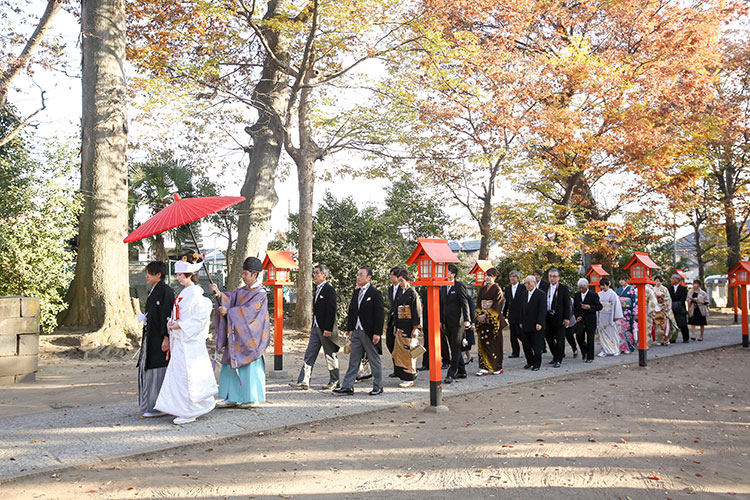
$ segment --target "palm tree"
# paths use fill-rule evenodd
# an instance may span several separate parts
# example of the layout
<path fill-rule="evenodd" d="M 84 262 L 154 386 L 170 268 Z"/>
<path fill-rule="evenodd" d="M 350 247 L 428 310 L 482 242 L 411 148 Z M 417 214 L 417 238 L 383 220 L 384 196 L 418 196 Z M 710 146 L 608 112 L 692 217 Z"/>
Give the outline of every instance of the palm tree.
<path fill-rule="evenodd" d="M 135 212 L 142 206 L 147 206 L 151 217 L 173 201 L 173 194 L 177 193 L 183 197 L 194 196 L 193 173 L 193 167 L 185 160 L 174 158 L 173 151 L 158 151 L 145 161 L 131 164 L 129 171 L 129 213 L 131 230 L 134 229 Z M 163 234 L 158 234 L 149 239 L 157 260 L 166 261 L 168 256 L 165 247 Z M 177 249 L 181 249 L 183 241 L 192 241 L 187 227 L 182 226 L 169 231 L 174 240 Z M 199 230 L 195 236 L 200 239 Z"/>

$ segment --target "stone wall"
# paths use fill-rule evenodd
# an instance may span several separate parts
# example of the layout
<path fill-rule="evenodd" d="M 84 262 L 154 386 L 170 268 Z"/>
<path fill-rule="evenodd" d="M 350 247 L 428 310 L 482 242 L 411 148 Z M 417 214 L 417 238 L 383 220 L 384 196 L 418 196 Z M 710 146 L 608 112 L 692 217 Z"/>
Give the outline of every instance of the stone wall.
<path fill-rule="evenodd" d="M 38 367 L 39 329 L 39 316 L 40 310 L 39 299 L 22 297 L 0 297 L 0 384 L 33 381 Z"/>

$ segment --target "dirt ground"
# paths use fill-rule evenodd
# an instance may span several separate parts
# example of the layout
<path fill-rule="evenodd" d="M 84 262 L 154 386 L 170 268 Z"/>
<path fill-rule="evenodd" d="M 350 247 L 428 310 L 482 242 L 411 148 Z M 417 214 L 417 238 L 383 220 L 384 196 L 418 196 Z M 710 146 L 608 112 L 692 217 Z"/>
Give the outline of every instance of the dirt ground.
<path fill-rule="evenodd" d="M 480 498 L 670 499 L 687 498 L 750 498 L 750 387 L 750 353 L 738 346 L 651 361 L 647 370 L 623 366 L 552 380 L 517 385 L 446 399 L 448 414 L 427 414 L 421 408 L 409 407 L 312 424 L 289 430 L 157 453 L 23 480 L 1 486 L 5 499 L 112 499 L 171 498 L 246 499 L 251 498 L 356 499 L 395 498 L 399 499 Z"/>

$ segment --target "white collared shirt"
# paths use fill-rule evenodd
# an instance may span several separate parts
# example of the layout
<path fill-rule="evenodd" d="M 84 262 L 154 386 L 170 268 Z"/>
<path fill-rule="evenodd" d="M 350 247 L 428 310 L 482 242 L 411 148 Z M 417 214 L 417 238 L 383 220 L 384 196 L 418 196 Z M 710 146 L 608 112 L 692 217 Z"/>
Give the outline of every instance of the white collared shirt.
<path fill-rule="evenodd" d="M 516 283 L 514 286 L 512 283 L 511 288 L 511 294 L 512 298 L 515 298 L 517 288 L 518 288 L 519 283 Z"/>
<path fill-rule="evenodd" d="M 583 291 L 581 298 L 581 299 L 582 304 L 588 292 L 588 291 L 584 292 Z"/>
<path fill-rule="evenodd" d="M 358 309 L 361 305 L 361 303 L 364 299 L 364 297 L 370 285 L 369 281 L 367 284 L 360 288 L 358 299 Z M 358 329 L 363 330 L 363 327 L 360 320 L 358 314 L 355 328 Z"/>
<path fill-rule="evenodd" d="M 323 282 L 317 285 L 315 296 L 314 303 L 317 302 L 323 286 L 327 283 L 324 280 Z M 318 328 L 317 320 L 314 313 L 313 311 L 313 325 Z"/>
<path fill-rule="evenodd" d="M 534 290 L 527 292 L 527 303 L 530 302 L 532 296 L 534 292 Z"/>
<path fill-rule="evenodd" d="M 550 287 L 548 291 L 547 302 L 547 310 L 550 311 L 552 307 L 552 303 L 554 296 L 556 290 L 559 285 L 554 285 L 550 284 Z"/>

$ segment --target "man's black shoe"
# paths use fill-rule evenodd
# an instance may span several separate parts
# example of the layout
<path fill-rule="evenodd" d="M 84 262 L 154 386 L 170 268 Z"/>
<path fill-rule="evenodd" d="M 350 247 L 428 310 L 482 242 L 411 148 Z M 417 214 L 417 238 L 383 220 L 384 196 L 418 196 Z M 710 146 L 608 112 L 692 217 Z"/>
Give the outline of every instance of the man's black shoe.
<path fill-rule="evenodd" d="M 531 364 L 527 364 L 522 368 L 527 369 L 533 368 L 532 367 L 532 365 Z"/>
<path fill-rule="evenodd" d="M 552 360 L 547 364 L 554 364 L 555 362 L 556 361 Z"/>
<path fill-rule="evenodd" d="M 535 366 L 530 369 L 533 371 L 539 371 L 540 369 L 540 367 L 539 366 Z"/>
<path fill-rule="evenodd" d="M 559 362 L 555 362 L 553 366 L 555 368 L 559 368 L 561 367 L 561 363 L 558 361 Z"/>
<path fill-rule="evenodd" d="M 450 384 L 453 383 L 454 379 L 451 377 L 449 376 L 445 378 L 443 382 L 446 384 Z"/>
<path fill-rule="evenodd" d="M 467 378 L 467 374 L 465 373 L 461 374 L 458 374 L 453 377 L 455 379 L 465 379 Z"/>
<path fill-rule="evenodd" d="M 349 396 L 354 394 L 354 390 L 352 389 L 338 388 L 340 389 L 335 389 L 331 392 L 335 395 L 340 396 Z"/>
<path fill-rule="evenodd" d="M 519 358 L 520 356 L 520 354 L 513 355 L 513 354 L 507 357 L 510 358 Z"/>
<path fill-rule="evenodd" d="M 379 388 L 381 389 L 374 389 L 371 391 L 369 393 L 370 396 L 382 395 L 384 391 L 383 392 L 383 388 Z"/>
<path fill-rule="evenodd" d="M 583 362 L 587 363 L 593 363 L 593 359 L 588 359 Z"/>

